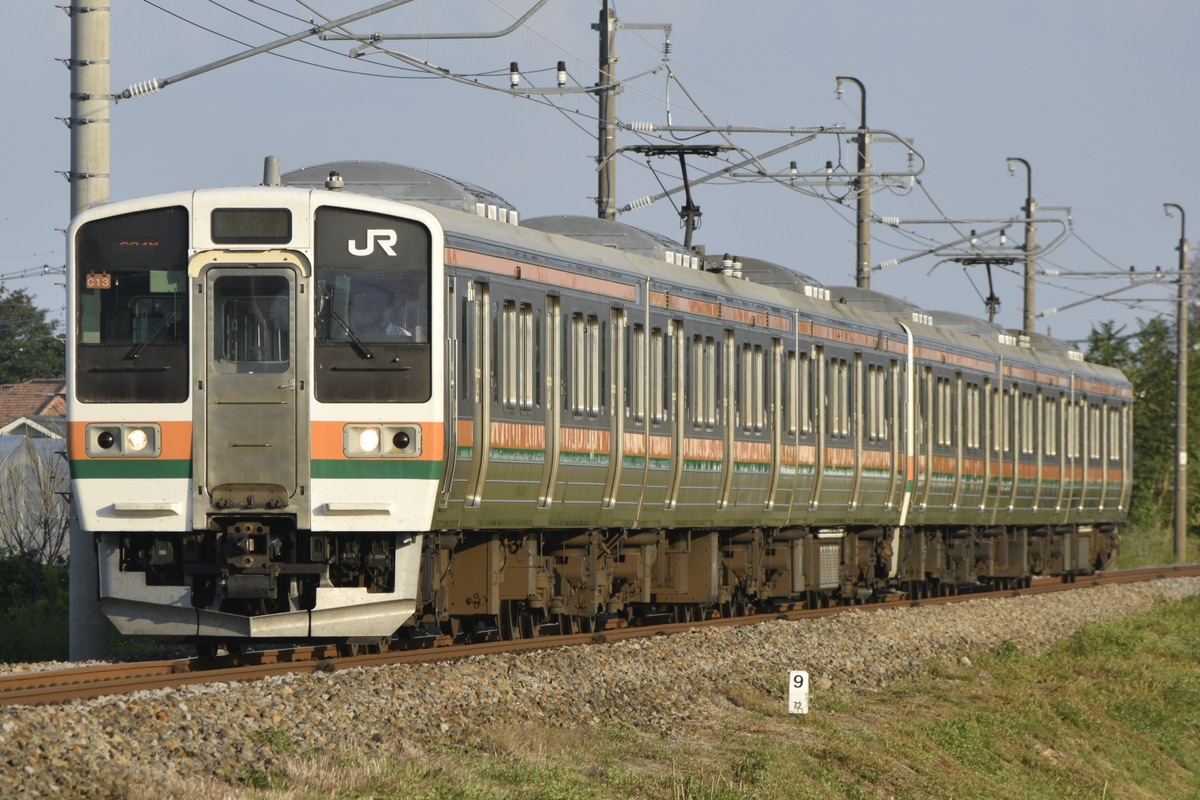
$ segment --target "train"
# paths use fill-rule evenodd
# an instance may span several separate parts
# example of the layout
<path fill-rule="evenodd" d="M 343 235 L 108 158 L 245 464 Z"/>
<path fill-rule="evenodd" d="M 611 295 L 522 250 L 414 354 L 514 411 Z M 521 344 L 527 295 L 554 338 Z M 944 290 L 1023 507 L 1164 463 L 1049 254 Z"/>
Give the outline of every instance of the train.
<path fill-rule="evenodd" d="M 262 185 L 182 191 L 99 206 L 77 215 L 68 231 L 68 449 L 73 503 L 81 530 L 95 542 L 100 609 L 121 633 L 193 642 L 201 653 L 279 643 L 323 642 L 351 648 L 533 636 L 1026 585 L 1036 576 L 1074 577 L 1107 568 L 1116 554 L 1131 492 L 1132 388 L 1124 375 L 1045 335 L 1016 333 L 960 313 L 931 311 L 865 288 L 829 286 L 789 267 L 750 257 L 711 254 L 615 221 L 565 215 L 528 219 L 490 190 L 411 167 L 370 160 L 333 162 L 283 173 L 268 158 Z"/>

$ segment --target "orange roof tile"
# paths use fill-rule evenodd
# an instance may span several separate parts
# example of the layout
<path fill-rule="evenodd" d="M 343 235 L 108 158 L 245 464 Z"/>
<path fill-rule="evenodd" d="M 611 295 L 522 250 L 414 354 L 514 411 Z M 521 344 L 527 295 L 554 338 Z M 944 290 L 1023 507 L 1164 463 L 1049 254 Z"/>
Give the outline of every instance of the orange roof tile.
<path fill-rule="evenodd" d="M 66 412 L 65 391 L 65 381 L 59 377 L 51 379 L 36 379 L 24 383 L 0 385 L 0 427 L 19 417 L 37 415 L 64 416 Z"/>

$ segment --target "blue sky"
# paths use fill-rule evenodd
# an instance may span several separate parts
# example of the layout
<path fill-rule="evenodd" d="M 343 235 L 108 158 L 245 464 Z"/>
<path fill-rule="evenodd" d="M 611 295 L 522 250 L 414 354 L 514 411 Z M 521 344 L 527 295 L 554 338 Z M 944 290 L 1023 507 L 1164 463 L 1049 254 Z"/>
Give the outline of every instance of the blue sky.
<path fill-rule="evenodd" d="M 1071 219 L 1069 234 L 1039 260 L 1044 269 L 1089 276 L 1040 276 L 1035 297 L 1040 312 L 1129 286 L 1128 267 L 1175 269 L 1181 220 L 1164 216 L 1164 201 L 1192 211 L 1190 239 L 1200 239 L 1200 162 L 1197 158 L 1200 4 L 1187 0 L 1012 0 L 1004 4 L 922 0 L 841 4 L 775 0 L 618 0 L 614 5 L 622 22 L 672 25 L 668 81 L 661 30 L 620 30 L 616 39 L 618 77 L 632 78 L 616 102 L 620 121 L 684 125 L 857 128 L 861 97 L 852 85 L 837 99 L 835 76 L 855 76 L 866 86 L 869 127 L 911 139 L 927 165 L 917 184 L 883 189 L 873 197 L 873 213 L 902 220 L 900 227 L 873 225 L 872 263 L 909 259 L 872 277 L 872 287 L 926 307 L 985 315 L 986 273 L 922 253 L 992 223 L 934 224 L 935 219 L 1002 220 L 1020 217 L 1027 187 L 1024 168 L 1008 174 L 1007 157 L 1028 160 L 1040 218 Z M 157 94 L 116 104 L 112 111 L 111 200 L 188 188 L 259 183 L 264 155 L 278 155 L 285 171 L 333 160 L 381 160 L 409 164 L 479 184 L 504 197 L 525 216 L 595 213 L 595 103 L 586 93 L 535 101 L 425 75 L 383 55 L 348 60 L 354 42 L 313 40 L 173 84 Z M 9 31 L 0 77 L 7 103 L 2 133 L 10 157 L 0 203 L 0 282 L 33 292 L 42 306 L 61 316 L 61 276 L 14 278 L 15 273 L 63 263 L 69 210 L 69 139 L 69 71 L 54 59 L 70 55 L 70 19 L 51 2 L 21 2 L 8 8 Z M 704 223 L 693 239 L 713 252 L 758 257 L 793 267 L 829 285 L 852 285 L 855 257 L 854 207 L 841 187 L 816 186 L 807 194 L 768 181 L 719 179 L 694 188 Z M 276 1 L 112 0 L 112 91 L 141 81 L 177 75 L 246 49 L 219 34 L 256 46 L 281 37 L 251 20 L 292 35 L 318 13 L 338 18 L 370 7 L 367 0 Z M 509 62 L 519 62 L 526 85 L 551 86 L 556 61 L 565 61 L 571 87 L 596 82 L 598 0 L 549 0 L 520 31 L 499 39 L 387 41 L 382 45 L 493 87 L 506 87 Z M 482 32 L 505 28 L 536 0 L 415 0 L 352 26 L 356 33 Z M 1139 320 L 1173 312 L 1174 286 L 1164 282 L 1111 295 L 1114 300 L 1087 302 L 1037 321 L 1037 329 L 1067 340 L 1085 339 L 1095 321 L 1112 319 L 1135 330 Z M 854 170 L 853 143 L 829 133 L 765 161 L 770 171 L 822 171 L 827 160 Z M 631 156 L 618 164 L 618 206 L 678 184 L 676 162 Z M 618 220 L 683 240 L 675 207 L 665 200 L 620 216 Z M 1022 311 L 1021 278 L 999 268 L 993 273 L 1002 325 L 1020 327 Z M 876 141 L 872 154 L 877 170 L 907 170 L 907 148 Z M 732 143 L 758 155 L 788 142 L 779 135 L 735 134 Z M 693 179 L 724 165 L 714 158 L 688 162 Z M 1038 243 L 1049 244 L 1064 227 L 1047 221 L 1038 227 Z M 1007 240 L 1019 244 L 1023 228 L 1013 224 Z M 625 130 L 618 146 L 643 143 Z"/>

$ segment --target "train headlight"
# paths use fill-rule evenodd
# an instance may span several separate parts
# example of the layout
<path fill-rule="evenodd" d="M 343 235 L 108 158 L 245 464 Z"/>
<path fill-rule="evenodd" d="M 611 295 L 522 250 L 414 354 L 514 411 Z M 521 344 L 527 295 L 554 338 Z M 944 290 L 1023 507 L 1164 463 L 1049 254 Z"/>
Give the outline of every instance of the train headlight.
<path fill-rule="evenodd" d="M 94 458 L 155 458 L 161 454 L 161 427 L 156 424 L 89 424 L 86 428 L 86 451 L 88 456 Z"/>
<path fill-rule="evenodd" d="M 414 458 L 421 454 L 421 429 L 419 425 L 405 424 L 376 424 L 370 425 L 353 424 L 345 426 L 343 438 L 344 454 L 349 457 Z"/>
<path fill-rule="evenodd" d="M 134 452 L 141 452 L 148 446 L 149 438 L 145 430 L 140 428 L 136 428 L 126 432 L 126 442 L 130 450 Z"/>
<path fill-rule="evenodd" d="M 344 427 L 343 446 L 345 455 L 352 457 L 375 456 L 379 454 L 379 446 L 381 438 L 381 430 L 379 425 L 348 425 Z"/>
<path fill-rule="evenodd" d="M 365 428 L 359 431 L 358 441 L 360 451 L 367 453 L 372 453 L 377 451 L 379 445 L 380 437 L 379 430 L 375 428 Z"/>

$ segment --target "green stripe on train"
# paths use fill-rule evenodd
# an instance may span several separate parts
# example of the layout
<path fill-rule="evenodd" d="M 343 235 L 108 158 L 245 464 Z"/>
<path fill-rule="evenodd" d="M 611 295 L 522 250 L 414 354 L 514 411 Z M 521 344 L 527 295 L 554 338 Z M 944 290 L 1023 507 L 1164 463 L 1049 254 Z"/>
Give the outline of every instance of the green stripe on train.
<path fill-rule="evenodd" d="M 311 474 L 314 479 L 437 479 L 442 475 L 442 463 L 438 461 L 421 461 L 405 459 L 389 459 L 371 458 L 367 459 L 335 460 L 313 460 L 311 466 Z"/>
<path fill-rule="evenodd" d="M 191 478 L 192 461 L 186 459 L 172 460 L 154 459 L 95 459 L 91 460 L 71 460 L 70 465 L 70 474 L 72 479 L 168 479 Z"/>

